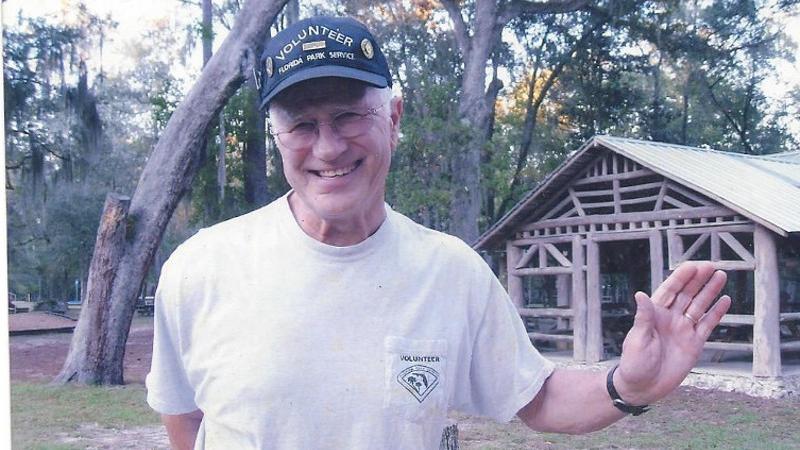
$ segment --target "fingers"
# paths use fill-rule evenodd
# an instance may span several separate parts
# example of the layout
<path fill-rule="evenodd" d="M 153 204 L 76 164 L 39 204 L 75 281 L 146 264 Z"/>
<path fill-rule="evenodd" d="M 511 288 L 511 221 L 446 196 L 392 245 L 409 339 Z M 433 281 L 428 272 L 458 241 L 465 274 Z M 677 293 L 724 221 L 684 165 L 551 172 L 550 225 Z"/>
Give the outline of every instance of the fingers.
<path fill-rule="evenodd" d="M 714 268 L 712 264 L 708 262 L 700 262 L 690 261 L 681 264 L 659 287 L 653 295 L 653 302 L 667 308 L 674 307 L 678 312 L 683 312 L 695 296 L 708 282 L 714 273 Z"/>
<path fill-rule="evenodd" d="M 718 270 L 713 272 L 710 279 L 694 297 L 685 309 L 685 313 L 696 320 L 699 320 L 705 314 L 709 307 L 719 294 L 724 287 L 727 279 L 726 273 Z"/>
<path fill-rule="evenodd" d="M 646 346 L 652 337 L 655 326 L 655 309 L 653 304 L 649 297 L 644 293 L 640 291 L 635 294 L 637 307 L 633 325 L 625 339 L 625 344 L 626 348 L 633 345 L 632 351 L 637 351 L 636 349 Z"/>
<path fill-rule="evenodd" d="M 699 322 L 695 328 L 702 337 L 704 341 L 708 338 L 714 328 L 718 325 L 722 318 L 727 312 L 731 305 L 731 297 L 724 295 L 710 308 Z"/>
<path fill-rule="evenodd" d="M 696 263 L 688 262 L 680 265 L 676 269 L 653 293 L 651 297 L 654 304 L 668 308 L 674 301 L 676 296 L 683 288 L 694 276 L 697 270 Z"/>

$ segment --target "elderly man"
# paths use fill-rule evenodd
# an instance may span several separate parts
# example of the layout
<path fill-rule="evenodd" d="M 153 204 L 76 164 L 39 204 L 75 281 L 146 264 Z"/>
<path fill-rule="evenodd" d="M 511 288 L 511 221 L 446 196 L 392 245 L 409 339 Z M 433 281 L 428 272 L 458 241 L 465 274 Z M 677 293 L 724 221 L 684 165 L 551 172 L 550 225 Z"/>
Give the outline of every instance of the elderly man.
<path fill-rule="evenodd" d="M 448 411 L 455 410 L 507 421 L 516 415 L 534 430 L 579 433 L 599 429 L 629 414 L 637 415 L 678 386 L 698 358 L 704 341 L 731 304 L 726 296 L 715 302 L 726 276 L 707 264 L 686 264 L 677 269 L 651 297 L 638 292 L 636 321 L 625 341 L 620 364 L 606 373 L 558 369 L 535 350 L 517 313 L 499 282 L 480 257 L 459 239 L 421 227 L 384 203 L 386 177 L 397 145 L 403 104 L 392 92 L 390 71 L 374 38 L 364 26 L 349 18 L 316 17 L 296 23 L 269 41 L 262 57 L 262 104 L 269 109 L 271 132 L 277 141 L 291 192 L 266 207 L 201 231 L 177 249 L 164 266 L 157 294 L 153 365 L 147 380 L 149 404 L 163 416 L 173 448 L 384 449 L 437 449 Z"/>

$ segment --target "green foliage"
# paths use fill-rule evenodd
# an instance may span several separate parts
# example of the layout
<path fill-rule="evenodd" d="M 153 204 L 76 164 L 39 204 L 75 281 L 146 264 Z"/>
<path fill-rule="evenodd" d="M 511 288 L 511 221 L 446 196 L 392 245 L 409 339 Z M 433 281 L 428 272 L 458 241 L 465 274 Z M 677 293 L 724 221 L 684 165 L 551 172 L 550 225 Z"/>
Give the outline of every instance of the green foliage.
<path fill-rule="evenodd" d="M 109 19 L 101 20 L 79 7 L 77 25 L 65 25 L 38 18 L 19 18 L 16 24 L 7 24 L 4 28 L 4 46 L 6 93 L 6 151 L 9 275 L 10 289 L 20 295 L 31 294 L 35 299 L 62 300 L 75 297 L 75 282 L 85 283 L 105 194 L 114 190 L 130 196 L 146 156 L 155 138 L 145 120 L 151 113 L 141 87 L 147 82 L 141 66 L 137 66 L 139 86 L 126 80 L 128 73 L 116 78 L 98 74 L 91 85 L 83 56 L 97 43 L 96 34 L 114 25 Z"/>
<path fill-rule="evenodd" d="M 300 16 L 328 12 L 354 15 L 373 29 L 385 52 L 405 108 L 399 144 L 388 181 L 386 198 L 396 209 L 435 229 L 449 230 L 454 160 L 480 131 L 489 136 L 481 161 L 482 212 L 479 227 L 486 230 L 593 134 L 610 134 L 760 154 L 797 148 L 797 119 L 800 108 L 800 86 L 773 105 L 764 93 L 764 83 L 775 70 L 775 61 L 790 61 L 795 47 L 775 21 L 778 14 L 797 12 L 800 1 L 715 0 L 707 2 L 603 0 L 586 10 L 569 14 L 523 15 L 510 22 L 493 52 L 486 75 L 496 70 L 504 86 L 499 92 L 488 131 L 465 126 L 458 117 L 464 63 L 448 16 L 436 2 L 342 1 L 306 6 Z M 6 160 L 9 184 L 8 197 L 10 280 L 13 291 L 51 297 L 70 296 L 74 280 L 85 278 L 103 198 L 108 190 L 131 194 L 147 157 L 187 88 L 175 73 L 200 37 L 194 24 L 188 41 L 173 27 L 161 24 L 127 46 L 132 65 L 114 76 L 88 73 L 81 85 L 81 60 L 115 24 L 79 8 L 73 26 L 43 19 L 20 18 L 4 27 Z M 246 180 L 253 163 L 245 158 L 247 145 L 265 144 L 267 182 L 266 195 L 271 200 L 288 191 L 275 145 L 254 126 L 263 118 L 254 112 L 252 88 L 237 91 L 224 109 L 226 182 L 223 201 L 217 176 L 218 124 L 211 128 L 200 172 L 169 226 L 153 273 L 174 248 L 197 229 L 254 209 Z M 229 28 L 240 3 L 230 0 L 214 1 L 214 29 Z M 466 22 L 471 23 L 474 1 L 459 2 Z M 185 11 L 199 23 L 200 7 L 185 2 Z M 285 26 L 289 13 L 280 18 L 278 28 Z"/>

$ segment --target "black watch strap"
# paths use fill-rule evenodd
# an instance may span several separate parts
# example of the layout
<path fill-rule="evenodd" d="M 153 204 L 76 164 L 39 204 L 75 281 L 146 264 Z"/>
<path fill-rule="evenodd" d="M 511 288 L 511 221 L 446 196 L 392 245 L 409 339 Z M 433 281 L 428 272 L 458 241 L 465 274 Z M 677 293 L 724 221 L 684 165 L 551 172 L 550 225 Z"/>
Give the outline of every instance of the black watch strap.
<path fill-rule="evenodd" d="M 612 400 L 614 406 L 618 409 L 628 414 L 635 416 L 641 415 L 649 410 L 649 405 L 636 406 L 626 403 L 620 396 L 613 384 L 613 376 L 619 365 L 615 365 L 608 373 L 606 383 L 607 390 Z"/>

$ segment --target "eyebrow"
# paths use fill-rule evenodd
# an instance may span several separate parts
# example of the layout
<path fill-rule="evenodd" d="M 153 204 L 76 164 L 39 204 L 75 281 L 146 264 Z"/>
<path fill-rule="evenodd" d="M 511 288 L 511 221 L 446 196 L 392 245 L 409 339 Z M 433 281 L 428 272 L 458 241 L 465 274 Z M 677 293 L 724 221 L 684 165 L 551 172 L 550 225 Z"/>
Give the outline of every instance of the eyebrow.
<path fill-rule="evenodd" d="M 291 121 L 296 121 L 301 119 L 310 112 L 317 108 L 316 106 L 303 107 L 300 111 L 281 108 L 284 116 Z M 353 103 L 340 103 L 332 102 L 330 105 L 330 111 L 333 115 L 343 112 L 352 111 L 353 109 L 364 108 L 369 106 Z M 361 100 L 357 101 L 361 103 Z"/>

